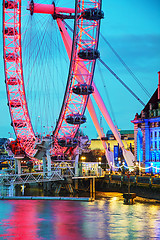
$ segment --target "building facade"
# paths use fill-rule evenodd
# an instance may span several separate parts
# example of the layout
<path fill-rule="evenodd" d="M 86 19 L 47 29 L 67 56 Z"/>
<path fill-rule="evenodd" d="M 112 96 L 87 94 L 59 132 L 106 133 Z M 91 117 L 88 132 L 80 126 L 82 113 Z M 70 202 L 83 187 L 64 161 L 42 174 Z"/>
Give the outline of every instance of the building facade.
<path fill-rule="evenodd" d="M 107 131 L 105 138 L 104 136 L 102 140 L 106 142 L 108 147 L 111 152 L 113 152 L 114 156 L 114 164 L 118 166 L 120 163 L 124 162 L 124 159 L 121 148 L 120 148 L 118 143 L 113 134 L 111 130 Z M 119 130 L 119 132 L 121 136 L 122 141 L 125 148 L 126 149 L 131 150 L 133 153 L 134 155 L 134 130 Z M 91 151 L 99 149 L 99 150 L 104 151 L 104 146 L 103 148 L 102 141 L 99 139 L 93 139 L 92 138 L 90 147 Z"/>
<path fill-rule="evenodd" d="M 160 172 L 160 72 L 158 72 L 158 87 L 152 96 L 147 104 L 141 112 L 141 114 L 136 113 L 135 117 L 133 121 L 131 121 L 134 125 L 134 130 L 135 152 L 135 157 L 139 165 L 145 168 L 145 172 Z"/>

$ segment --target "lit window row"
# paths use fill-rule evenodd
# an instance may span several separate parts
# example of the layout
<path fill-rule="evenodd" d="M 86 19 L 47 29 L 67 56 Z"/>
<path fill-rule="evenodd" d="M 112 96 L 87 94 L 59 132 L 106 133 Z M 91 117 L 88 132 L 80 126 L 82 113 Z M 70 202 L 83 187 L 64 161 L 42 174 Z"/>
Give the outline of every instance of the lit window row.
<path fill-rule="evenodd" d="M 151 150 L 155 149 L 159 149 L 160 151 L 160 141 L 151 141 Z"/>
<path fill-rule="evenodd" d="M 160 131 L 151 131 L 150 133 L 150 137 L 153 138 L 158 138 L 156 137 L 160 138 Z"/>
<path fill-rule="evenodd" d="M 150 155 L 150 160 L 148 161 L 159 162 L 160 160 L 160 153 L 154 152 L 153 151 Z"/>
<path fill-rule="evenodd" d="M 150 124 L 150 128 L 159 127 L 160 127 L 160 122 L 151 122 Z"/>

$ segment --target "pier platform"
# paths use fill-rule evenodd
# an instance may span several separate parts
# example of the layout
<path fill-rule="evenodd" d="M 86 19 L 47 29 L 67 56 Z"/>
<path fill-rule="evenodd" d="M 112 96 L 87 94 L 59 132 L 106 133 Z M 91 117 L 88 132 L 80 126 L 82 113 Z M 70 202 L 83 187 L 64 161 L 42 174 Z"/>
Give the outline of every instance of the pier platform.
<path fill-rule="evenodd" d="M 39 196 L 11 196 L 13 197 L 5 196 L 0 196 L 0 200 L 59 200 L 74 201 L 85 201 L 90 202 L 95 200 L 93 198 L 83 197 L 58 197 L 60 196 L 56 197 L 42 196 L 43 197 Z"/>

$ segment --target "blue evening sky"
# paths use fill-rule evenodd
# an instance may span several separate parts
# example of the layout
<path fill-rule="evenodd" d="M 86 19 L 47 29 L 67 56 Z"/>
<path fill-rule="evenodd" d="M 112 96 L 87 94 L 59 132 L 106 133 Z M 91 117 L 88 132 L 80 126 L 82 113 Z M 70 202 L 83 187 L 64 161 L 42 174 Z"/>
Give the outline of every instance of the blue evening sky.
<path fill-rule="evenodd" d="M 152 95 L 157 87 L 158 81 L 158 76 L 157 72 L 160 71 L 160 29 L 159 25 L 160 21 L 160 0 L 103 0 L 102 6 L 105 16 L 101 23 L 101 33 L 117 52 L 138 78 L 151 95 Z M 95 78 L 94 79 L 110 113 L 119 129 L 133 129 L 133 125 L 131 122 L 137 112 L 140 113 L 143 107 L 106 69 L 102 65 L 98 64 L 96 66 Z M 102 60 L 141 98 L 146 105 L 149 99 L 134 80 L 128 73 L 101 37 L 100 36 L 99 48 Z M 10 125 L 11 121 L 7 104 L 7 99 L 4 81 L 3 56 L 3 44 L 2 35 L 1 33 L 0 42 L 0 67 L 1 71 L 0 90 L 0 137 L 9 137 L 9 132 L 13 134 L 13 130 Z M 96 138 L 97 134 L 92 122 L 87 111 L 86 113 L 88 121 L 82 128 L 90 138 Z M 105 132 L 109 129 L 107 124 L 102 117 L 102 125 Z M 2 10 L 0 6 L 0 32 L 2 33 Z M 101 114 L 96 107 L 98 119 L 100 119 Z M 64 0 L 64 6 L 67 1 Z"/>

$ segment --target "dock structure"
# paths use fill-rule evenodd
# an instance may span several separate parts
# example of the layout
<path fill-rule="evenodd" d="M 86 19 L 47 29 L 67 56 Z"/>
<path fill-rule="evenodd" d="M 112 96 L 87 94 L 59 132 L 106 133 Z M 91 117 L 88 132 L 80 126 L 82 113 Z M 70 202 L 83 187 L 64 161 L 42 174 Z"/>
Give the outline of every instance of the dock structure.
<path fill-rule="evenodd" d="M 56 197 L 57 195 L 58 197 L 62 187 L 64 187 L 67 191 L 69 193 L 73 195 L 74 195 L 75 192 L 79 190 L 78 188 L 78 184 L 80 180 L 89 180 L 89 185 L 90 199 L 94 200 L 96 191 L 95 187 L 95 183 L 97 176 L 76 176 L 72 174 L 73 175 L 65 175 L 63 174 L 59 171 L 53 171 L 51 172 L 40 172 L 32 173 L 16 174 L 12 174 L 0 175 L 0 185 L 7 186 L 11 186 L 20 185 L 25 186 L 23 185 L 28 184 L 43 183 L 44 189 L 45 191 L 49 190 L 48 186 L 52 183 L 54 183 Z"/>
<path fill-rule="evenodd" d="M 90 197 L 91 199 L 95 199 L 96 192 L 96 188 L 95 183 L 96 178 L 99 178 L 96 176 L 75 176 L 71 178 L 74 180 L 75 180 L 75 189 L 78 190 L 78 181 L 80 180 L 84 180 L 82 179 L 87 180 L 91 181 L 90 182 L 90 186 L 89 184 L 90 190 Z"/>
<path fill-rule="evenodd" d="M 62 161 L 61 163 L 51 169 L 50 167 L 49 169 L 45 168 L 42 172 L 21 173 L 21 172 L 13 174 L 7 174 L 5 173 L 0 175 L 0 185 L 19 185 L 17 184 L 23 185 L 29 183 L 43 183 L 60 181 L 64 181 L 66 178 L 74 176 L 74 174 L 71 168 L 65 163 L 65 167 L 59 165 L 63 163 Z M 66 172 L 63 170 L 67 170 Z"/>
<path fill-rule="evenodd" d="M 0 196 L 0 200 L 56 200 L 71 201 L 85 201 L 89 202 L 93 201 L 93 199 L 88 197 L 56 197 L 44 196 L 40 197 L 42 196 Z"/>
<path fill-rule="evenodd" d="M 49 172 L 51 174 L 48 174 L 48 172 L 41 172 L 30 173 L 18 174 L 12 174 L 0 175 L 0 185 L 23 185 L 29 183 L 38 183 L 47 182 L 64 180 L 63 176 L 58 172 L 56 171 L 51 171 L 53 172 Z"/>

